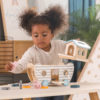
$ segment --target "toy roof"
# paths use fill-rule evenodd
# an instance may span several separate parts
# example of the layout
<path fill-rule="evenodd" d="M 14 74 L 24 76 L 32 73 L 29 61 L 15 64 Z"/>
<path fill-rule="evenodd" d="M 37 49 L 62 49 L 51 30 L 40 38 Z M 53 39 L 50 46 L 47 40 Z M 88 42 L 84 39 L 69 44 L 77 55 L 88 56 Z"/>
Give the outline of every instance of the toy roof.
<path fill-rule="evenodd" d="M 69 43 L 72 42 L 76 45 L 83 48 L 87 49 L 91 49 L 91 47 L 86 43 L 82 41 L 76 40 L 70 40 L 65 42 L 65 43 Z"/>

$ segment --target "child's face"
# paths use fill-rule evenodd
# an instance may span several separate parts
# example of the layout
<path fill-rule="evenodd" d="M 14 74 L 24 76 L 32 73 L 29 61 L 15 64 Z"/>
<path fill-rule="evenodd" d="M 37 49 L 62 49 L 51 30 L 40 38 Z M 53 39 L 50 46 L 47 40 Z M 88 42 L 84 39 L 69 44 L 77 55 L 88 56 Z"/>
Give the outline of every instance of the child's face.
<path fill-rule="evenodd" d="M 40 48 L 46 51 L 49 51 L 51 46 L 50 43 L 50 42 L 54 35 L 52 34 L 50 29 L 49 29 L 48 25 L 43 24 L 45 25 L 42 24 L 38 24 L 33 26 L 32 27 L 32 38 L 35 45 Z"/>

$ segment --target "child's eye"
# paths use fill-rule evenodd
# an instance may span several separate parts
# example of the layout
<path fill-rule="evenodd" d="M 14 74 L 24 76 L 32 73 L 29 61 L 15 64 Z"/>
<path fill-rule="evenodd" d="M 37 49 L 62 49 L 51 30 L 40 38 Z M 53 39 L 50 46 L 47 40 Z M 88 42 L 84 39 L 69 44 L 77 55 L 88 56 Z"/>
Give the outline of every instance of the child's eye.
<path fill-rule="evenodd" d="M 38 34 L 34 34 L 34 37 L 38 37 Z"/>
<path fill-rule="evenodd" d="M 43 33 L 42 36 L 45 37 L 47 36 L 47 33 Z"/>

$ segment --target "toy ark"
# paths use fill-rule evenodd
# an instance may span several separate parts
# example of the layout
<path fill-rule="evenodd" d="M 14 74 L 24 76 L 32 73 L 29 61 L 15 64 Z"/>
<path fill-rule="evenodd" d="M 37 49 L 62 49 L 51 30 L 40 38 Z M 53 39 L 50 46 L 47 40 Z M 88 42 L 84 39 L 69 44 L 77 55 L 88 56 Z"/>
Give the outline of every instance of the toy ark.
<path fill-rule="evenodd" d="M 90 46 L 86 43 L 82 41 L 75 40 L 71 40 L 67 42 L 66 43 L 66 47 L 65 54 L 58 54 L 60 58 L 65 59 L 76 60 L 85 62 L 89 61 L 87 59 L 87 53 L 90 48 Z"/>
<path fill-rule="evenodd" d="M 71 80 L 74 70 L 74 67 L 72 63 L 68 63 L 67 65 L 35 65 L 35 66 L 32 64 L 28 64 L 27 68 L 27 72 L 30 80 L 32 83 L 34 79 L 35 81 L 36 79 L 40 82 L 42 86 L 47 86 L 52 84 L 55 85 L 62 85 L 67 86 Z"/>

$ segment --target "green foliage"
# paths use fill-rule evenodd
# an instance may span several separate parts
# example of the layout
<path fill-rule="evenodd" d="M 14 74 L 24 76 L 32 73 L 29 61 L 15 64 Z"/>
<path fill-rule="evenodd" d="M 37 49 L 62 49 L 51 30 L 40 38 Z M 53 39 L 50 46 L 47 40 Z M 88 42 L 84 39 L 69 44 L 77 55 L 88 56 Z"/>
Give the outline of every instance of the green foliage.
<path fill-rule="evenodd" d="M 70 18 L 74 19 L 69 21 L 70 29 L 67 30 L 65 34 L 61 36 L 61 39 L 65 40 L 67 36 L 67 40 L 80 38 L 80 40 L 87 42 L 90 46 L 94 46 L 93 45 L 100 31 L 100 17 L 97 17 L 98 13 L 99 11 L 100 13 L 100 5 L 94 7 L 90 7 L 88 10 L 88 16 L 84 15 L 86 14 L 82 15 L 81 12 L 82 11 L 77 11 L 71 14 L 70 13 Z"/>

